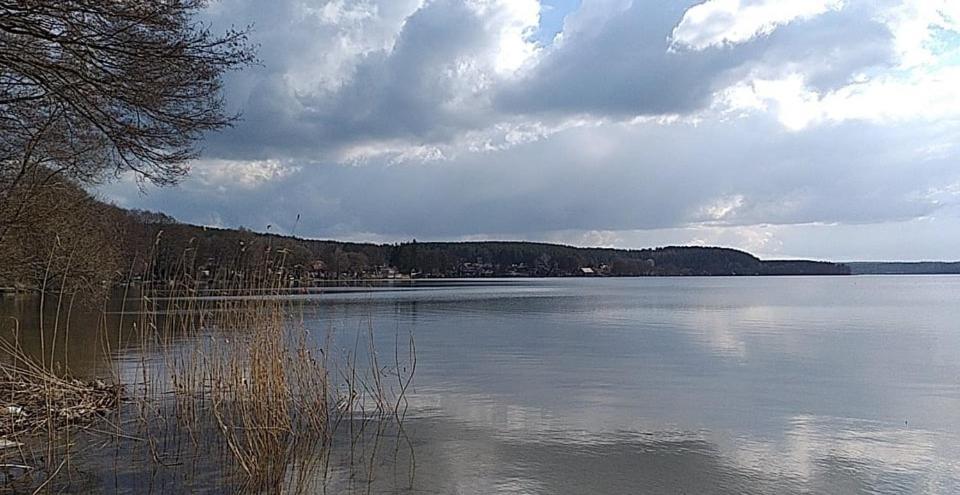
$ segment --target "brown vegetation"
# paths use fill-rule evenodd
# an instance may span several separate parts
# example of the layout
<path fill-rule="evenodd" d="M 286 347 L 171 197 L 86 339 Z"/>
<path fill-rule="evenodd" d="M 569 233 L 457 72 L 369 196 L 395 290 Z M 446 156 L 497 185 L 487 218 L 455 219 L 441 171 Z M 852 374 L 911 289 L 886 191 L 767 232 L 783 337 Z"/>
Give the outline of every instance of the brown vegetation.
<path fill-rule="evenodd" d="M 304 322 L 304 306 L 286 297 L 284 271 L 287 250 L 263 250 L 256 265 L 244 265 L 248 277 L 238 278 L 228 274 L 214 284 L 229 296 L 208 296 L 198 280 L 188 275 L 197 272 L 188 248 L 174 271 L 173 282 L 141 288 L 139 322 L 140 355 L 162 355 L 164 375 L 156 375 L 157 363 L 141 362 L 143 404 L 160 403 L 165 391 L 176 397 L 174 415 L 186 431 L 201 431 L 206 423 L 216 425 L 218 439 L 228 451 L 247 490 L 275 492 L 285 487 L 304 488 L 322 478 L 334 446 L 334 435 L 341 426 L 348 428 L 350 456 L 364 435 L 372 435 L 374 445 L 366 450 L 369 457 L 357 465 L 373 465 L 383 431 L 390 423 L 402 429 L 402 406 L 416 365 L 411 339 L 407 354 L 395 353 L 393 366 L 381 366 L 372 331 L 356 337 L 341 354 L 331 330 L 323 336 L 310 334 Z M 142 410 L 143 418 L 158 414 L 158 408 Z M 149 424 L 170 413 L 162 410 Z"/>
<path fill-rule="evenodd" d="M 0 438 L 11 442 L 28 435 L 57 430 L 72 425 L 90 425 L 117 407 L 122 397 L 122 388 L 116 385 L 108 385 L 100 380 L 85 382 L 56 373 L 42 366 L 26 355 L 16 343 L 0 340 Z"/>
<path fill-rule="evenodd" d="M 17 200 L 26 210 L 14 221 L 8 221 L 5 226 L 7 235 L 0 237 L 0 282 L 15 283 L 31 288 L 72 293 L 82 289 L 85 301 L 93 300 L 95 295 L 102 295 L 117 277 L 120 267 L 122 245 L 117 242 L 117 227 L 114 214 L 80 188 L 64 180 L 53 180 Z"/>
<path fill-rule="evenodd" d="M 4 0 L 0 2 L 0 132 L 4 137 L 1 160 L 17 172 L 36 165 L 85 184 L 98 178 L 106 171 L 135 171 L 145 180 L 170 184 L 186 173 L 186 162 L 197 155 L 197 143 L 204 132 L 222 128 L 231 121 L 220 96 L 223 72 L 254 61 L 243 30 L 215 35 L 195 17 L 206 0 L 176 0 L 159 2 L 132 0 Z M 20 174 L 6 174 L 15 185 Z"/>
<path fill-rule="evenodd" d="M 393 365 L 382 365 L 371 326 L 346 342 L 337 342 L 333 330 L 315 336 L 307 329 L 303 304 L 286 297 L 276 267 L 284 266 L 285 251 L 266 250 L 263 263 L 247 278 L 228 278 L 217 282 L 227 293 L 247 295 L 209 297 L 189 274 L 194 271 L 188 249 L 174 272 L 175 278 L 164 284 L 130 284 L 123 298 L 127 304 L 122 313 L 130 318 L 119 332 L 102 332 L 101 342 L 109 356 L 121 352 L 139 361 L 117 359 L 111 384 L 71 380 L 69 370 L 52 358 L 61 354 L 47 347 L 38 358 L 21 352 L 15 342 L 0 344 L 9 357 L 0 368 L 0 406 L 19 408 L 17 414 L 0 419 L 0 438 L 18 448 L 0 451 L 0 464 L 23 467 L 27 473 L 13 479 L 20 489 L 70 490 L 71 459 L 90 455 L 91 444 L 147 452 L 146 460 L 158 469 L 183 469 L 180 458 L 217 459 L 223 471 L 221 482 L 250 493 L 309 492 L 324 484 L 332 456 L 344 451 L 359 474 L 369 477 L 382 451 L 380 444 L 387 429 L 402 432 L 405 398 L 416 365 L 412 338 L 405 353 L 391 348 Z M 85 433 L 102 437 L 81 442 L 73 431 L 79 425 Z M 69 324 L 69 314 L 63 314 L 63 322 L 55 322 L 53 332 Z M 120 338 L 126 333 L 125 345 L 106 337 Z M 147 255 L 147 271 L 156 258 Z"/>
<path fill-rule="evenodd" d="M 72 276 L 87 284 L 110 278 L 119 246 L 103 241 L 115 237 L 103 224 L 106 209 L 96 203 L 80 189 L 126 172 L 156 184 L 173 184 L 186 173 L 189 160 L 197 156 L 201 134 L 228 126 L 235 117 L 226 113 L 221 95 L 221 76 L 227 71 L 254 62 L 243 30 L 216 35 L 195 18 L 205 0 L 140 1 L 136 0 L 0 0 L 0 272 L 0 281 L 46 286 L 66 272 L 57 268 L 72 265 Z"/>

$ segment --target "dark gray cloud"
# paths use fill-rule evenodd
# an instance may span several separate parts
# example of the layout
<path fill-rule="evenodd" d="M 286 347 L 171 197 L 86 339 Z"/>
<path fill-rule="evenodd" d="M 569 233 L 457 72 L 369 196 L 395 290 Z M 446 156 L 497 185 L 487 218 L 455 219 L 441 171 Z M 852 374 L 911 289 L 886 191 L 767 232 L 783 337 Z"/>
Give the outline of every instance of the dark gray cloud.
<path fill-rule="evenodd" d="M 864 223 L 909 219 L 933 214 L 943 207 L 929 192 L 960 181 L 954 158 L 928 158 L 905 167 L 899 162 L 912 141 L 932 130 L 839 124 L 804 133 L 769 132 L 774 123 L 765 118 L 728 123 L 694 126 L 687 124 L 643 124 L 614 128 L 580 128 L 501 152 L 473 153 L 456 160 L 420 164 L 307 167 L 252 188 L 230 187 L 225 194 L 208 194 L 211 180 L 198 170 L 198 181 L 185 183 L 180 189 L 155 190 L 145 199 L 148 206 L 160 207 L 185 220 L 211 223 L 210 212 L 218 212 L 219 222 L 261 228 L 267 224 L 286 225 L 300 213 L 303 232 L 326 237 L 355 233 L 375 233 L 394 237 L 455 238 L 483 233 L 511 234 L 521 238 L 525 233 L 561 230 L 627 230 L 664 228 L 701 223 L 730 226 L 761 224 Z"/>
<path fill-rule="evenodd" d="M 830 91 L 850 83 L 852 75 L 889 69 L 896 64 L 896 52 L 890 28 L 876 17 L 876 2 L 850 1 L 839 11 L 831 11 L 808 21 L 798 22 L 774 31 L 768 37 L 753 42 L 764 46 L 752 67 L 757 67 L 760 75 L 768 77 L 780 75 L 787 71 L 802 70 L 807 77 L 810 86 L 819 91 Z"/>
<path fill-rule="evenodd" d="M 692 112 L 709 104 L 712 93 L 720 86 L 725 72 L 738 66 L 749 58 L 741 49 L 718 57 L 715 53 L 669 51 L 671 33 L 686 9 L 699 2 L 691 1 L 672 2 L 637 2 L 619 14 L 569 34 L 561 44 L 549 51 L 531 74 L 504 87 L 498 95 L 497 106 L 503 112 L 570 114 L 627 117 Z"/>
<path fill-rule="evenodd" d="M 342 78 L 332 87 L 319 86 L 309 79 L 310 71 L 300 71 L 301 58 L 316 50 L 335 50 L 347 35 L 335 30 L 311 32 L 313 25 L 305 21 L 291 26 L 292 40 L 275 31 L 284 24 L 273 15 L 267 21 L 282 24 L 265 28 L 271 35 L 261 41 L 267 48 L 262 69 L 234 76 L 232 98 L 242 102 L 243 122 L 234 129 L 211 138 L 207 156 L 238 158 L 298 157 L 309 160 L 334 161 L 346 147 L 393 140 L 416 143 L 447 142 L 465 131 L 489 125 L 494 121 L 487 115 L 485 95 L 472 93 L 464 85 L 474 84 L 469 78 L 482 74 L 456 73 L 473 59 L 490 51 L 492 41 L 477 13 L 461 2 L 453 0 L 435 0 L 416 10 L 408 17 L 394 20 L 402 27 L 387 47 L 375 47 L 355 54 L 343 61 Z M 289 7 L 295 2 L 281 1 L 281 10 L 293 18 L 303 17 L 302 10 Z M 318 38 L 310 39 L 299 35 L 309 31 Z M 360 37 L 370 28 L 358 27 Z"/>
<path fill-rule="evenodd" d="M 450 145 L 468 133 L 488 130 L 501 124 L 533 119 L 552 126 L 576 116 L 623 119 L 646 115 L 691 114 L 712 104 L 714 93 L 746 77 L 778 77 L 801 66 L 814 89 L 827 91 L 848 83 L 852 75 L 893 64 L 894 56 L 889 28 L 877 20 L 871 2 L 850 2 L 846 9 L 784 26 L 772 33 L 735 47 L 671 50 L 671 34 L 686 10 L 699 2 L 633 2 L 621 11 L 609 0 L 574 14 L 560 43 L 544 47 L 535 67 L 512 77 L 501 77 L 492 70 L 492 58 L 498 44 L 497 33 L 485 28 L 489 20 L 460 0 L 434 0 L 418 8 L 414 2 L 307 2 L 280 0 L 267 10 L 249 0 L 226 1 L 210 18 L 217 26 L 255 21 L 254 39 L 261 44 L 263 66 L 230 77 L 228 99 L 244 116 L 238 127 L 210 137 L 206 156 L 238 159 L 293 158 L 327 163 L 340 160 L 356 148 L 388 149 L 406 146 Z"/>
<path fill-rule="evenodd" d="M 164 210 L 185 221 L 260 229 L 270 224 L 288 232 L 299 213 L 298 234 L 316 237 L 387 239 L 520 238 L 627 246 L 663 242 L 714 242 L 799 256 L 815 250 L 801 232 L 838 232 L 837 245 L 853 250 L 851 237 L 858 228 L 879 240 L 882 225 L 955 225 L 959 209 L 960 97 L 949 81 L 960 83 L 960 47 L 946 42 L 931 55 L 923 32 L 953 29 L 949 19 L 913 0 L 849 0 L 815 15 L 793 17 L 758 35 L 738 33 L 734 42 L 687 47 L 671 39 L 688 10 L 700 1 L 587 0 L 566 18 L 560 39 L 543 45 L 515 71 L 499 66 L 505 50 L 516 49 L 516 31 L 526 32 L 529 13 L 506 0 L 333 0 L 329 1 L 277 0 L 268 10 L 255 0 L 225 0 L 208 13 L 215 26 L 254 22 L 264 66 L 230 76 L 226 98 L 245 118 L 234 129 L 211 137 L 192 177 L 175 189 L 152 190 L 143 197 L 122 181 L 102 191 L 124 205 Z M 906 258 L 922 255 L 891 240 L 886 251 Z M 743 5 L 779 6 L 770 0 L 753 0 Z M 960 234 L 942 241 L 941 245 L 960 244 Z M 518 26 L 509 39 L 500 25 Z"/>
<path fill-rule="evenodd" d="M 562 44 L 549 50 L 537 67 L 526 77 L 505 85 L 498 94 L 497 109 L 507 113 L 585 114 L 601 117 L 626 118 L 645 115 L 686 114 L 702 110 L 711 104 L 715 92 L 747 76 L 778 77 L 802 67 L 813 89 L 831 91 L 848 83 L 854 74 L 880 67 L 889 68 L 896 60 L 890 30 L 875 17 L 876 3 L 851 1 L 843 11 L 826 13 L 811 19 L 798 21 L 734 47 L 721 46 L 698 50 L 673 47 L 672 33 L 686 10 L 701 1 L 656 2 L 635 0 L 628 8 L 600 22 L 594 20 L 564 39 Z"/>

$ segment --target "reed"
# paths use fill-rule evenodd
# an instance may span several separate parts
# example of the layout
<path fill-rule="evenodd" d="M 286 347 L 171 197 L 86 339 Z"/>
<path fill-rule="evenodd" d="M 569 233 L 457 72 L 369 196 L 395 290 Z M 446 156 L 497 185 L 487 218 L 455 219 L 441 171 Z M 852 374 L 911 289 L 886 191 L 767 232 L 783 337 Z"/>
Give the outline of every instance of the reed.
<path fill-rule="evenodd" d="M 376 348 L 372 323 L 342 346 L 332 328 L 313 336 L 305 323 L 307 307 L 283 277 L 284 252 L 265 249 L 256 265 L 244 263 L 242 246 L 235 269 L 223 271 L 215 281 L 199 281 L 191 249 L 186 250 L 172 273 L 155 273 L 155 261 L 161 240 L 159 235 L 154 250 L 145 258 L 139 283 L 131 277 L 122 287 L 121 331 L 101 332 L 104 354 L 134 356 L 138 359 L 116 359 L 109 385 L 99 381 L 88 383 L 70 379 L 68 369 L 56 370 L 46 348 L 39 363 L 18 350 L 16 343 L 0 343 L 0 352 L 10 354 L 12 366 L 0 366 L 0 378 L 10 385 L 0 389 L 10 402 L 42 399 L 48 413 L 43 427 L 37 422 L 17 434 L 48 435 L 47 465 L 61 458 L 68 468 L 47 470 L 51 478 L 69 471 L 69 448 L 56 453 L 49 445 L 58 428 L 68 428 L 81 417 L 105 423 L 93 429 L 108 436 L 116 454 L 133 452 L 162 469 L 184 469 L 184 458 L 218 459 L 225 479 L 242 491 L 261 493 L 311 492 L 323 484 L 329 473 L 331 456 L 342 447 L 351 460 L 351 467 L 370 481 L 383 438 L 390 424 L 402 431 L 405 397 L 416 365 L 412 337 L 407 353 L 399 353 L 399 339 L 391 366 L 384 366 Z M 65 486 L 46 479 L 37 487 L 46 490 Z M 334 439 L 346 436 L 348 443 L 339 446 Z M 68 421 L 55 421 L 49 416 L 58 414 Z"/>
<path fill-rule="evenodd" d="M 41 366 L 25 353 L 19 345 L 0 339 L 0 398 L 0 438 L 11 439 L 41 431 L 51 424 L 55 427 L 70 424 L 86 424 L 96 421 L 99 415 L 112 411 L 123 399 L 123 389 L 116 385 L 109 385 L 100 380 L 82 381 L 57 374 Z"/>

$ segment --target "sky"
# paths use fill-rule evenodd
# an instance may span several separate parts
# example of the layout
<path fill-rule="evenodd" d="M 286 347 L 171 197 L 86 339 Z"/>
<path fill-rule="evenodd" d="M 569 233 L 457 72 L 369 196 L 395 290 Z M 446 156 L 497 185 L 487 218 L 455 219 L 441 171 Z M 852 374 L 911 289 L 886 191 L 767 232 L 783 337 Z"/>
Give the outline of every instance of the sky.
<path fill-rule="evenodd" d="M 205 137 L 203 153 L 179 187 L 139 189 L 131 176 L 101 187 L 99 195 L 121 206 L 162 211 L 184 222 L 298 235 L 302 237 L 379 242 L 446 240 L 536 240 L 584 246 L 638 248 L 668 245 L 717 245 L 743 249 L 766 258 L 810 258 L 836 260 L 960 260 L 960 1 L 946 0 L 279 0 L 219 0 L 202 15 L 214 30 L 251 24 L 262 64 L 227 76 L 224 95 L 229 109 L 243 115 L 233 128 Z"/>

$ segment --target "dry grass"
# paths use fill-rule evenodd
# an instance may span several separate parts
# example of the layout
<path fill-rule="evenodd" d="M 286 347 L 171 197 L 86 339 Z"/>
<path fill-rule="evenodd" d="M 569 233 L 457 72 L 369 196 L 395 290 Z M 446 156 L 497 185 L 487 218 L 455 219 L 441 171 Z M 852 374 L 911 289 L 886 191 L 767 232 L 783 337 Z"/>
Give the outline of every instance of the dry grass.
<path fill-rule="evenodd" d="M 241 277 L 214 282 L 214 291 L 191 280 L 188 255 L 170 283 L 141 294 L 141 305 L 150 309 L 138 326 L 143 329 L 141 356 L 153 351 L 162 356 L 169 386 L 145 383 L 143 390 L 150 401 L 148 391 L 169 390 L 176 398 L 176 415 L 183 429 L 201 431 L 204 424 L 215 423 L 222 443 L 231 455 L 243 485 L 254 491 L 279 491 L 281 487 L 306 487 L 310 478 L 326 476 L 336 430 L 343 425 L 349 427 L 349 454 L 352 460 L 360 442 L 370 456 L 356 468 L 370 470 L 382 435 L 374 434 L 374 445 L 367 445 L 363 438 L 369 424 L 376 424 L 381 434 L 386 424 L 403 421 L 396 407 L 402 404 L 414 370 L 402 376 L 398 352 L 395 367 L 380 367 L 372 326 L 358 334 L 346 351 L 339 351 L 331 331 L 312 336 L 304 322 L 305 306 L 289 298 L 281 271 L 286 253 L 268 251 L 264 261 Z M 386 376 L 397 375 L 397 387 L 387 387 Z"/>
<path fill-rule="evenodd" d="M 74 381 L 45 363 L 38 364 L 17 353 L 15 344 L 0 344 L 0 349 L 17 357 L 0 368 L 2 401 L 30 405 L 29 416 L 13 419 L 0 417 L 2 432 L 33 432 L 63 438 L 57 431 L 79 421 L 112 415 L 100 431 L 109 430 L 117 453 L 127 443 L 136 442 L 159 469 L 177 469 L 187 449 L 195 458 L 220 451 L 225 480 L 250 493 L 310 492 L 326 479 L 333 450 L 346 448 L 353 468 L 370 480 L 387 424 L 402 430 L 406 392 L 416 365 L 412 338 L 405 353 L 397 342 L 391 366 L 383 366 L 374 343 L 373 325 L 359 331 L 346 347 L 339 347 L 331 331 L 312 336 L 304 322 L 304 307 L 289 298 L 275 267 L 283 265 L 283 252 L 243 276 L 212 284 L 222 296 L 208 296 L 211 285 L 194 281 L 187 252 L 177 273 L 165 275 L 162 283 L 128 284 L 124 294 L 126 319 L 119 325 L 133 329 L 126 343 L 103 337 L 104 352 L 114 356 L 127 344 L 126 355 L 140 356 L 133 367 L 128 360 L 116 360 L 112 385 Z M 349 445 L 335 445 L 336 432 L 345 426 Z M 55 462 L 54 449 L 47 446 L 47 463 Z M 128 341 L 137 343 L 131 354 Z M 62 471 L 50 469 L 51 477 Z"/>
<path fill-rule="evenodd" d="M 19 344 L 19 339 L 15 338 L 11 341 L 0 339 L 0 465 L 2 469 L 0 491 L 11 489 L 17 492 L 34 492 L 49 491 L 51 482 L 63 471 L 73 447 L 72 439 L 74 430 L 94 427 L 105 420 L 108 415 L 119 407 L 124 398 L 123 387 L 119 385 L 109 385 L 101 380 L 83 381 L 71 378 L 64 372 L 53 372 L 53 366 L 47 367 L 26 353 Z"/>
<path fill-rule="evenodd" d="M 115 409 L 122 399 L 122 386 L 109 385 L 100 380 L 87 382 L 58 375 L 38 365 L 14 344 L 0 340 L 0 355 L 4 359 L 0 364 L 0 437 L 9 440 L 26 435 L 40 433 L 50 428 L 59 428 L 68 425 L 95 423 L 99 418 Z"/>

